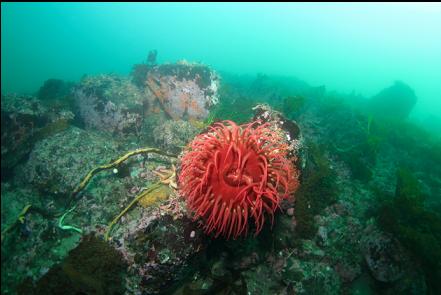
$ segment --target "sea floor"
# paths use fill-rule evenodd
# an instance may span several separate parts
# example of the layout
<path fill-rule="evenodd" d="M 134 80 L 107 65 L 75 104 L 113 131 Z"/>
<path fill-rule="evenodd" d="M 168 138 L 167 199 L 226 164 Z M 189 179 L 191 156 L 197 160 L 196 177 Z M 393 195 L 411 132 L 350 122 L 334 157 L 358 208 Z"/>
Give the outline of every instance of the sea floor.
<path fill-rule="evenodd" d="M 297 79 L 283 79 L 261 76 L 246 78 L 217 73 L 204 65 L 184 63 L 135 68 L 130 77 L 103 75 L 88 77 L 77 83 L 54 80 L 47 82 L 36 95 L 2 95 L 2 183 L 1 187 L 2 245 L 2 294 L 436 294 L 440 282 L 441 182 L 441 143 L 431 135 L 405 119 L 377 118 L 363 108 L 363 98 L 327 92 L 325 87 L 313 87 Z M 302 142 L 298 164 L 300 185 L 293 198 L 277 211 L 273 225 L 268 221 L 259 235 L 227 240 L 205 234 L 200 221 L 194 220 L 179 192 L 176 176 L 179 172 L 179 156 L 185 146 L 212 123 L 229 119 L 241 124 L 251 121 L 259 104 L 264 104 L 272 111 L 299 125 Z M 78 191 L 81 182 L 92 169 L 116 161 L 125 154 L 141 148 L 155 148 L 168 155 L 146 152 L 129 157 L 119 165 L 98 172 Z M 159 180 L 161 185 L 132 204 L 138 195 L 155 185 Z"/>

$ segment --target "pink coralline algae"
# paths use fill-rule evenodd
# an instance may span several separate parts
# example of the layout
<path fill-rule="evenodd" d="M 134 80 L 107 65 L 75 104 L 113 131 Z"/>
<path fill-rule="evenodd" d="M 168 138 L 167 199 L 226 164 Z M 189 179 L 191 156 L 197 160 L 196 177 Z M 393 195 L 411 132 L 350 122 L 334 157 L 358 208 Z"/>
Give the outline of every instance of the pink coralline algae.
<path fill-rule="evenodd" d="M 138 133 L 142 123 L 145 104 L 145 98 L 142 92 L 126 78 L 110 75 L 99 75 L 101 76 L 88 77 L 84 78 L 74 91 L 75 101 L 81 118 L 85 124 L 86 128 L 94 129 L 108 132 L 113 134 L 126 135 L 129 133 Z"/>
<path fill-rule="evenodd" d="M 219 78 L 216 73 L 204 65 L 183 62 L 176 64 L 168 64 L 157 66 L 149 71 L 145 82 L 148 88 L 152 93 L 155 100 L 150 103 L 154 106 L 161 107 L 169 116 L 175 120 L 181 119 L 200 120 L 206 119 L 209 113 L 209 108 L 218 102 L 217 94 L 219 86 Z"/>

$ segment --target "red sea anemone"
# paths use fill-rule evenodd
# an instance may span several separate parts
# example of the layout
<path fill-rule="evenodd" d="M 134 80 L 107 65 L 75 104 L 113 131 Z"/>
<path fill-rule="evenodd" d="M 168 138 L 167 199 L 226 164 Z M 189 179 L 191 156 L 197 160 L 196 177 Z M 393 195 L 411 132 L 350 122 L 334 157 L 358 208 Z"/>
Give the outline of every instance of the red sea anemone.
<path fill-rule="evenodd" d="M 264 223 L 265 217 L 270 217 L 273 223 L 274 214 L 282 199 L 286 198 L 295 191 L 298 185 L 298 173 L 294 166 L 292 159 L 288 159 L 288 146 L 281 130 L 273 130 L 268 123 L 263 124 L 256 122 L 239 126 L 230 121 L 214 124 L 207 133 L 200 134 L 191 142 L 181 159 L 181 169 L 179 177 L 179 191 L 186 198 L 188 207 L 194 214 L 194 217 L 202 219 L 206 233 L 215 233 L 215 237 L 221 235 L 227 238 L 236 238 L 242 234 L 247 235 L 250 219 L 254 220 L 256 235 L 260 232 Z"/>

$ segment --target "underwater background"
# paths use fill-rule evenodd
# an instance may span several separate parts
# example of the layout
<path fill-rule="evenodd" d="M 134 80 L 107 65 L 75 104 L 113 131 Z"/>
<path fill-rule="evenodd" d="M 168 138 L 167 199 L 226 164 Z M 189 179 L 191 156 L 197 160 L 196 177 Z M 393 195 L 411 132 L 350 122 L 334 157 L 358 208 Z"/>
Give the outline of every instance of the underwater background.
<path fill-rule="evenodd" d="M 441 3 L 9 3 L 1 3 L 1 224 L 2 294 L 441 294 Z M 220 192 L 244 191 L 260 180 L 240 204 L 241 218 L 210 203 L 211 197 L 229 201 Z M 225 183 L 207 176 L 226 170 Z M 260 147 L 262 157 L 251 156 Z M 238 174 L 228 169 L 237 164 Z M 204 184 L 195 186 L 193 178 Z M 264 214 L 256 214 L 259 205 Z"/>

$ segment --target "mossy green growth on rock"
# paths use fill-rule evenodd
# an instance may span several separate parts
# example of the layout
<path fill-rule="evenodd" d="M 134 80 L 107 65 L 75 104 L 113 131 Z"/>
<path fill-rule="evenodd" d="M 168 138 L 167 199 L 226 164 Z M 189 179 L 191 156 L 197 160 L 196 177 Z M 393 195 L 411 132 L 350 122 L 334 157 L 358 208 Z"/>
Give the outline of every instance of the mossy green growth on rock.
<path fill-rule="evenodd" d="M 73 82 L 64 81 L 59 79 L 47 79 L 44 83 L 40 88 L 37 94 L 37 98 L 41 101 L 43 105 L 53 108 L 72 110 L 74 109 L 74 103 L 73 98 L 72 91 L 75 85 Z"/>
<path fill-rule="evenodd" d="M 373 117 L 366 117 L 360 114 L 359 118 L 356 122 L 362 126 L 361 133 L 359 134 L 360 138 L 358 143 L 347 148 L 339 148 L 337 144 L 330 143 L 334 147 L 334 151 L 337 156 L 346 163 L 351 172 L 352 178 L 366 182 L 372 179 L 372 169 L 375 165 L 380 146 L 383 143 L 384 139 L 378 135 L 377 130 L 378 122 L 373 120 Z M 367 125 L 362 121 L 367 121 Z"/>
<path fill-rule="evenodd" d="M 377 117 L 388 117 L 400 119 L 406 119 L 410 113 L 417 102 L 417 98 L 413 89 L 403 82 L 399 81 L 395 81 L 393 85 L 384 89 L 377 94 L 368 101 L 368 108 L 371 114 L 375 115 Z"/>
<path fill-rule="evenodd" d="M 135 270 L 139 266 L 145 274 L 139 276 L 139 289 L 143 290 L 143 294 L 156 294 L 157 290 L 161 290 L 161 294 L 174 294 L 175 290 L 181 286 L 183 282 L 189 281 L 195 269 L 190 258 L 194 255 L 196 260 L 199 260 L 198 251 L 204 248 L 206 244 L 206 237 L 189 218 L 179 218 L 174 220 L 171 215 L 165 215 L 153 221 L 143 230 L 137 232 L 129 246 L 130 250 L 129 253 L 134 253 Z M 190 235 L 194 231 L 193 237 Z"/>
<path fill-rule="evenodd" d="M 350 169 L 352 174 L 353 178 L 362 181 L 369 181 L 372 177 L 372 169 L 376 162 L 377 148 L 378 142 L 370 137 L 368 137 L 366 141 L 360 144 L 360 145 L 344 154 L 340 154 L 341 158 L 343 159 Z"/>
<path fill-rule="evenodd" d="M 252 118 L 253 114 L 252 106 L 253 108 L 257 103 L 256 101 L 250 98 L 237 93 L 233 92 L 231 87 L 227 84 L 228 85 L 222 85 L 219 91 L 220 97 L 219 103 L 216 105 L 210 113 L 208 120 L 212 121 L 231 120 L 239 124 L 242 124 L 247 122 Z"/>
<path fill-rule="evenodd" d="M 36 294 L 65 294 L 69 295 L 84 294 L 103 294 L 115 295 L 124 293 L 124 288 L 122 275 L 126 266 L 122 259 L 122 255 L 105 242 L 92 235 L 87 235 L 82 241 L 77 248 L 73 249 L 61 264 L 53 267 L 33 287 L 29 281 L 21 286 L 19 294 L 24 294 L 29 295 Z"/>
<path fill-rule="evenodd" d="M 371 134 L 390 145 L 397 150 L 405 152 L 412 161 L 405 162 L 407 166 L 418 165 L 424 170 L 439 176 L 441 172 L 441 139 L 438 134 L 433 135 L 417 125 L 409 121 L 402 121 L 390 119 L 375 119 Z M 413 160 L 418 159 L 418 161 Z"/>
<path fill-rule="evenodd" d="M 420 191 L 419 184 L 417 180 L 408 169 L 399 169 L 397 173 L 397 184 L 394 198 L 390 196 L 382 205 L 379 210 L 378 220 L 383 229 L 393 234 L 412 254 L 416 261 L 420 263 L 426 275 L 426 281 L 430 294 L 436 294 L 441 288 L 441 216 L 424 208 L 424 198 Z"/>
<path fill-rule="evenodd" d="M 284 97 L 280 105 L 280 111 L 286 116 L 291 119 L 293 118 L 295 114 L 299 112 L 305 104 L 306 100 L 304 96 L 298 95 L 294 95 L 290 96 Z"/>
<path fill-rule="evenodd" d="M 295 208 L 297 225 L 296 227 L 296 231 L 300 237 L 305 239 L 313 237 L 317 229 L 314 220 L 314 216 L 320 213 L 325 208 L 337 200 L 337 193 L 336 178 L 334 172 L 331 170 L 329 162 L 318 146 L 310 144 L 309 146 L 308 165 L 302 174 L 301 184 L 299 189 L 296 193 L 296 203 Z"/>

